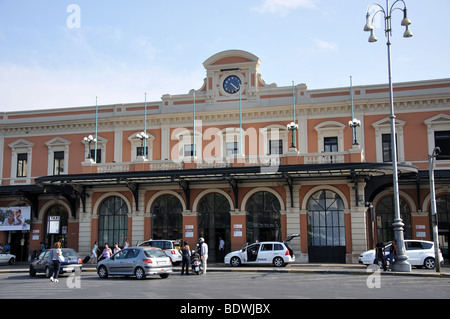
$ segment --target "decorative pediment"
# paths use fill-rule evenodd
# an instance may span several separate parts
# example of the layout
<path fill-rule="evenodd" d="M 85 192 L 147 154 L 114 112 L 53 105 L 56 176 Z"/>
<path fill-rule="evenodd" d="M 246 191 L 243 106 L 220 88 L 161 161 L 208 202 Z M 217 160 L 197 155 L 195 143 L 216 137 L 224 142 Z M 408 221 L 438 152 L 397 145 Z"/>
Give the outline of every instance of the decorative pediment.
<path fill-rule="evenodd" d="M 346 128 L 346 125 L 336 121 L 327 121 L 322 123 L 321 123 L 316 126 L 315 125 L 315 130 L 318 131 L 337 130 L 342 130 Z"/>
<path fill-rule="evenodd" d="M 261 62 L 258 57 L 248 52 L 241 50 L 226 50 L 228 51 L 223 51 L 216 54 L 207 59 L 203 64 L 207 70 L 217 69 L 232 68 L 238 68 L 244 65 L 248 67 L 248 66 L 252 65 L 257 68 L 258 68 Z"/>
<path fill-rule="evenodd" d="M 444 114 L 441 113 L 431 118 L 424 121 L 424 122 L 427 126 L 438 125 L 450 125 L 450 115 Z"/>
<path fill-rule="evenodd" d="M 24 139 L 20 139 L 16 141 L 13 141 L 15 142 L 9 144 L 9 147 L 13 149 L 20 148 L 32 148 L 35 144 Z"/>
<path fill-rule="evenodd" d="M 50 140 L 45 143 L 50 149 L 50 147 L 63 146 L 70 145 L 71 143 L 71 142 L 63 138 L 59 137 L 56 137 Z"/>
<path fill-rule="evenodd" d="M 375 128 L 381 128 L 388 127 L 391 125 L 391 121 L 389 117 L 388 117 L 386 118 L 385 118 L 376 122 L 372 123 L 372 126 Z M 398 126 L 403 126 L 407 123 L 404 121 L 400 121 L 402 120 L 395 119 L 395 125 Z"/>

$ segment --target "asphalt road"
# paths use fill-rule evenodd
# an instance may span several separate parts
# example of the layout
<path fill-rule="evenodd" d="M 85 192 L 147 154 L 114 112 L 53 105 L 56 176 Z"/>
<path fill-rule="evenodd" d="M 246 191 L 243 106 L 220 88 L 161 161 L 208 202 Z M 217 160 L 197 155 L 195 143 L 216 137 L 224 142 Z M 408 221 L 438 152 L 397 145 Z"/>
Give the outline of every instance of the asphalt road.
<path fill-rule="evenodd" d="M 354 298 L 359 299 L 399 298 L 408 299 L 446 299 L 450 298 L 450 278 L 445 278 L 402 276 L 388 276 L 344 274 L 248 272 L 211 272 L 205 275 L 198 275 L 182 276 L 176 272 L 168 278 L 150 277 L 140 282 L 134 278 L 114 277 L 100 280 L 95 272 L 84 272 L 79 276 L 63 275 L 58 283 L 53 283 L 42 275 L 31 277 L 26 273 L 12 273 L 0 273 L 0 299 L 105 299 L 123 299 L 196 300 L 221 299 L 225 300 L 264 299 L 350 299 Z"/>

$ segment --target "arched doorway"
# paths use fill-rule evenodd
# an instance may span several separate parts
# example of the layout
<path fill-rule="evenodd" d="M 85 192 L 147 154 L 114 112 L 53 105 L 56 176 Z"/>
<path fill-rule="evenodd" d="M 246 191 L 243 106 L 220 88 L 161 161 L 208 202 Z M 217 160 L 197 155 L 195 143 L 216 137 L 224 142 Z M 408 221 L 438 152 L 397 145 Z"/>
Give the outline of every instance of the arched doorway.
<path fill-rule="evenodd" d="M 208 259 L 212 261 L 219 261 L 218 249 L 219 245 L 219 238 L 222 238 L 225 242 L 225 252 L 230 251 L 231 231 L 230 204 L 227 198 L 222 194 L 215 192 L 206 195 L 199 200 L 198 211 L 198 222 L 199 238 L 203 237 L 208 245 L 209 251 L 209 255 Z"/>
<path fill-rule="evenodd" d="M 393 196 L 387 196 L 380 200 L 376 207 L 375 212 L 376 216 L 377 238 L 377 242 L 386 242 L 390 241 L 394 239 L 394 229 L 393 225 L 395 217 L 394 199 Z M 402 221 L 404 224 L 404 239 L 412 239 L 411 220 L 411 211 L 409 206 L 405 200 L 401 196 L 399 201 L 400 207 L 400 214 Z"/>
<path fill-rule="evenodd" d="M 47 210 L 46 215 L 46 229 L 45 242 L 44 240 L 45 247 L 49 248 L 53 247 L 55 242 L 60 241 L 62 246 L 63 247 L 67 247 L 68 218 L 68 213 L 66 209 L 63 205 L 57 204 L 52 206 Z"/>
<path fill-rule="evenodd" d="M 173 195 L 168 194 L 158 197 L 152 207 L 152 239 L 169 239 L 173 240 L 178 239 L 182 239 L 183 234 L 182 231 L 183 218 L 182 213 L 183 208 L 179 199 Z"/>
<path fill-rule="evenodd" d="M 264 191 L 253 194 L 248 200 L 246 206 L 247 215 L 246 218 L 246 224 L 247 242 L 265 241 L 276 240 L 281 240 L 281 216 L 280 212 L 281 208 L 280 202 L 276 196 L 270 192 Z"/>
<path fill-rule="evenodd" d="M 338 194 L 330 190 L 320 190 L 312 195 L 309 199 L 307 205 L 308 250 L 309 262 L 330 262 L 345 263 L 346 252 L 345 229 L 344 204 L 342 200 Z"/>
<path fill-rule="evenodd" d="M 120 247 L 124 241 L 128 236 L 128 206 L 124 199 L 118 196 L 113 196 L 106 198 L 100 206 L 98 224 L 98 236 L 99 248 L 108 242 L 109 247 L 113 247 L 114 243 L 118 243 Z"/>

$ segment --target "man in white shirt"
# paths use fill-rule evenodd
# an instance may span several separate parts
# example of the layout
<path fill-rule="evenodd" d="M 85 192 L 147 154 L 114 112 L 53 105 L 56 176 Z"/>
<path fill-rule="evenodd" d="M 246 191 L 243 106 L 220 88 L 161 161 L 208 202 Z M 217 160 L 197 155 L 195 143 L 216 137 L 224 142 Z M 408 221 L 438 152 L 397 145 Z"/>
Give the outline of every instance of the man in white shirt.
<path fill-rule="evenodd" d="M 207 268 L 208 250 L 208 246 L 205 242 L 203 237 L 202 236 L 199 240 L 200 250 L 200 256 L 202 261 L 203 267 L 203 274 L 206 274 Z"/>

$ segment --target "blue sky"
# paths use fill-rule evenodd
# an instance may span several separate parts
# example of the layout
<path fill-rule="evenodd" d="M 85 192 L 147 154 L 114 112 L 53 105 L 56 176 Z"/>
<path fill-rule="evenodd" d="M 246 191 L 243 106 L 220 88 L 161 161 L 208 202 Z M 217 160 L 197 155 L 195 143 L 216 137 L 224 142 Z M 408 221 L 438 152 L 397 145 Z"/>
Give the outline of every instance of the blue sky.
<path fill-rule="evenodd" d="M 363 31 L 367 8 L 374 0 L 232 0 L 224 1 L 202 0 L 68 0 L 0 0 L 0 112 L 94 105 L 97 96 L 99 104 L 111 104 L 142 102 L 147 92 L 147 101 L 159 101 L 163 94 L 184 94 L 201 87 L 206 74 L 202 64 L 207 58 L 223 50 L 236 49 L 248 51 L 259 57 L 262 62 L 259 70 L 266 83 L 276 83 L 281 87 L 304 82 L 310 90 L 348 86 L 350 75 L 355 85 L 387 83 L 387 60 L 386 39 L 380 22 L 376 32 L 379 41 L 373 45 L 367 42 L 369 34 Z M 396 11 L 393 16 L 392 60 L 394 82 L 415 81 L 450 77 L 450 39 L 445 25 L 450 8 L 450 0 L 405 0 L 412 23 L 411 28 L 414 35 L 411 39 L 403 39 L 402 12 Z M 74 3 L 79 9 L 79 20 L 75 18 L 78 11 L 69 10 Z M 378 0 L 379 4 L 385 5 L 385 0 Z"/>

